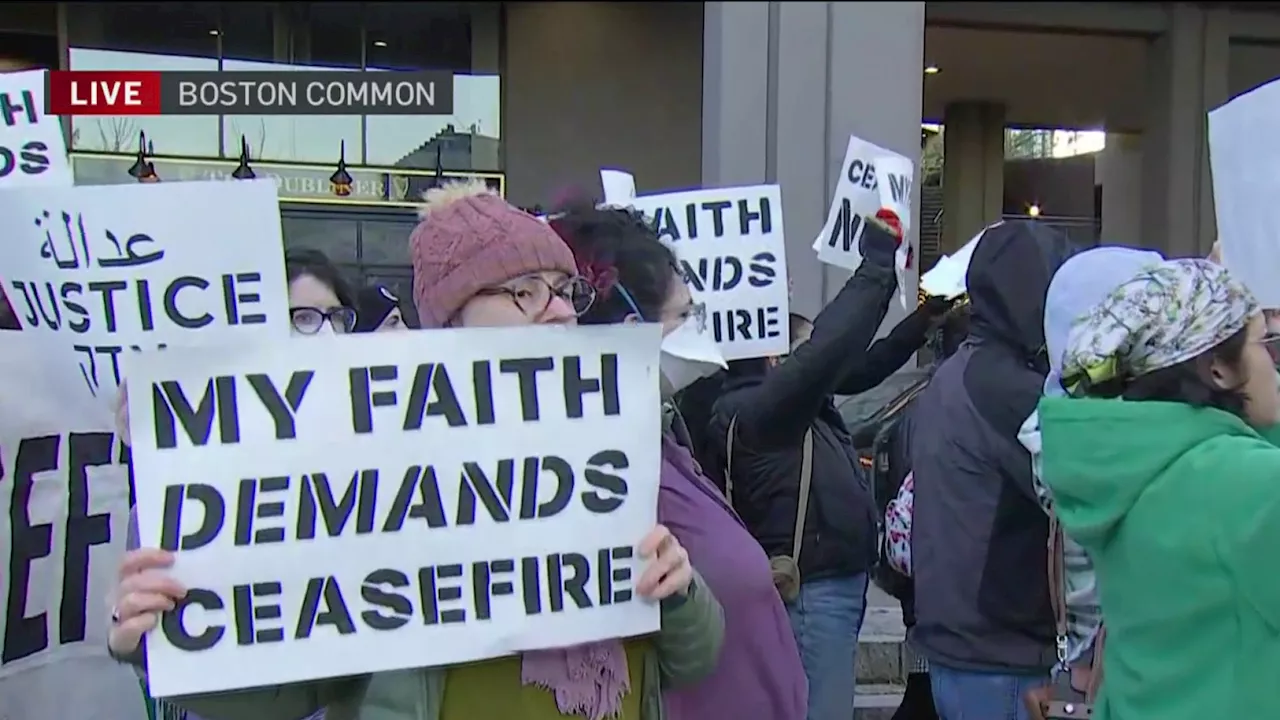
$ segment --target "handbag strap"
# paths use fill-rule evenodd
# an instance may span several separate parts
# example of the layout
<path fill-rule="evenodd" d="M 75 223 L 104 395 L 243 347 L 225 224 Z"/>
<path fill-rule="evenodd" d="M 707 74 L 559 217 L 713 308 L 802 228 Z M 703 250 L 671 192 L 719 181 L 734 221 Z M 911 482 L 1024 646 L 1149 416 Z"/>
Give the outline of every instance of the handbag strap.
<path fill-rule="evenodd" d="M 803 538 L 803 534 L 806 521 L 812 477 L 813 443 L 813 433 L 811 427 L 805 434 L 803 441 L 796 523 L 793 533 L 792 557 L 798 564 Z M 730 421 L 727 432 L 726 443 L 725 487 L 726 499 L 732 509 L 733 506 L 733 451 L 736 432 L 737 417 L 735 415 Z"/>
<path fill-rule="evenodd" d="M 1064 537 L 1057 515 L 1050 514 L 1050 523 L 1048 547 L 1048 580 L 1051 604 L 1055 619 L 1056 650 L 1059 669 L 1065 671 L 1070 671 L 1067 661 L 1068 653 L 1068 624 L 1064 551 Z M 1088 671 L 1088 679 L 1085 689 L 1085 703 L 1093 703 L 1101 684 L 1103 655 L 1106 635 L 1105 625 L 1099 631 L 1094 643 L 1093 654 Z"/>

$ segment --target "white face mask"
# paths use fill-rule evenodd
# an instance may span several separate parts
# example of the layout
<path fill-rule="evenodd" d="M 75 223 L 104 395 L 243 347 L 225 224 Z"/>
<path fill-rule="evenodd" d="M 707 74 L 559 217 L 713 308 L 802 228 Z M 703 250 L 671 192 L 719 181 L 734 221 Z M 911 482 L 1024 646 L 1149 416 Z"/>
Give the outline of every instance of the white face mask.
<path fill-rule="evenodd" d="M 699 331 L 697 317 L 691 317 L 663 338 L 660 357 L 661 385 L 664 397 L 669 397 L 699 380 L 727 367 L 721 352 L 708 331 Z"/>

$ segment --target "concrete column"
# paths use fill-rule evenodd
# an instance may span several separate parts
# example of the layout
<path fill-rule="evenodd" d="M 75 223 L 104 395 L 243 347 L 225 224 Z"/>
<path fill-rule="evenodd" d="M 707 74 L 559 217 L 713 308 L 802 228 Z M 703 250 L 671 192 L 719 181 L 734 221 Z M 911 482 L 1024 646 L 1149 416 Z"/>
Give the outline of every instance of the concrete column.
<path fill-rule="evenodd" d="M 1107 133 L 1105 149 L 1096 155 L 1095 178 L 1101 190 L 1102 243 L 1134 245 L 1142 243 L 1142 168 L 1143 164 L 1142 139 L 1139 135 Z"/>
<path fill-rule="evenodd" d="M 1174 256 L 1191 256 L 1207 254 L 1216 236 L 1210 168 L 1208 161 L 1206 112 L 1228 100 L 1229 41 L 1228 10 L 1207 9 L 1184 2 L 1169 5 L 1169 30 L 1151 43 L 1148 54 L 1149 80 L 1148 117 L 1142 145 L 1142 199 L 1141 228 L 1143 244 Z"/>
<path fill-rule="evenodd" d="M 1001 104 L 985 102 L 961 102 L 948 105 L 944 110 L 943 219 L 942 253 L 950 253 L 959 249 L 983 228 L 1001 218 L 1003 209 L 1005 109 Z"/>
<path fill-rule="evenodd" d="M 839 291 L 849 272 L 819 264 L 811 246 L 825 219 L 850 133 L 912 158 L 919 160 L 923 67 L 924 3 L 754 2 L 706 2 L 704 32 L 703 185 L 709 187 L 768 182 L 779 182 L 783 191 L 789 274 L 794 283 L 793 310 L 812 316 Z M 902 316 L 895 309 L 886 321 L 886 328 Z M 914 295 L 916 280 L 913 276 L 906 291 Z"/>

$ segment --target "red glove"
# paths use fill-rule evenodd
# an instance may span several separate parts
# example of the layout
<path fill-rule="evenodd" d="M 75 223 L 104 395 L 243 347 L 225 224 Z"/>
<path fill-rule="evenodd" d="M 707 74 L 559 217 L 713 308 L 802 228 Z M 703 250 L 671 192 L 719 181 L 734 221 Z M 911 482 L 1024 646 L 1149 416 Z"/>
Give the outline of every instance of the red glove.
<path fill-rule="evenodd" d="M 875 219 L 884 225 L 890 230 L 897 240 L 898 246 L 903 241 L 904 234 L 901 222 L 898 216 L 893 210 L 886 208 L 882 208 L 875 213 Z"/>

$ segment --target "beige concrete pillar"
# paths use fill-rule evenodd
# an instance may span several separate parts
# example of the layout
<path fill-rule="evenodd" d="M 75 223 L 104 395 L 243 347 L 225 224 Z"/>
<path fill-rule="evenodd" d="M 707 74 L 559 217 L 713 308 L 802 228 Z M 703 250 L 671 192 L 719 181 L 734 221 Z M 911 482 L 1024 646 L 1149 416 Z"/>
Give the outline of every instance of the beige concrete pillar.
<path fill-rule="evenodd" d="M 944 115 L 943 220 L 942 252 L 951 253 L 958 249 L 985 226 L 1001 219 L 1003 207 L 1005 109 L 1001 104 L 985 102 L 963 102 L 947 105 Z"/>
<path fill-rule="evenodd" d="M 1096 155 L 1095 180 L 1101 187 L 1101 214 L 1102 222 L 1101 243 L 1106 244 L 1137 245 L 1143 243 L 1142 226 L 1142 169 L 1143 165 L 1142 136 L 1131 134 L 1107 133 L 1105 148 Z"/>

